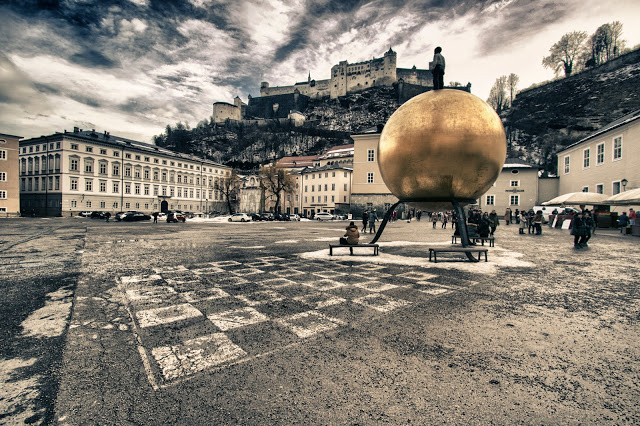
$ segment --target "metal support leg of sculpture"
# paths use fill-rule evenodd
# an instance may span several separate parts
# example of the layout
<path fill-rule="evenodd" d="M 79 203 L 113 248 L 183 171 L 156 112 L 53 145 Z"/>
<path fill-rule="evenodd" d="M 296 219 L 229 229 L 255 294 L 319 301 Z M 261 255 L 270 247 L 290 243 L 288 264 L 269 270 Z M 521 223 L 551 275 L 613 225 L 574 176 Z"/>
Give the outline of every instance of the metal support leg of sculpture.
<path fill-rule="evenodd" d="M 456 200 L 451 200 L 457 216 L 457 229 L 459 230 L 462 246 L 466 248 L 470 246 L 470 241 L 468 235 L 467 224 L 465 216 L 464 211 Z M 474 255 L 469 252 L 465 252 L 469 260 L 475 262 L 479 262 L 479 257 L 477 260 Z"/>
<path fill-rule="evenodd" d="M 392 214 L 395 209 L 402 201 L 398 201 L 387 211 L 382 222 L 379 227 L 377 232 L 374 238 L 370 243 L 371 244 L 375 244 L 382 234 L 383 231 Z"/>

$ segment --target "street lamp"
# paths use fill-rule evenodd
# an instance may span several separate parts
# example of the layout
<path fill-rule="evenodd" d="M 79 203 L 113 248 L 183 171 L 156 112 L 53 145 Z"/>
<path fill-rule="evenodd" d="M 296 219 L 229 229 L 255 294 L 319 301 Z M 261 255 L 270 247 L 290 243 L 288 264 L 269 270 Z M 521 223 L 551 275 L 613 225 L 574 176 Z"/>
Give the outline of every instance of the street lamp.
<path fill-rule="evenodd" d="M 626 179 L 622 179 L 621 182 L 623 188 L 623 192 L 626 191 L 626 186 L 628 182 L 628 180 Z"/>

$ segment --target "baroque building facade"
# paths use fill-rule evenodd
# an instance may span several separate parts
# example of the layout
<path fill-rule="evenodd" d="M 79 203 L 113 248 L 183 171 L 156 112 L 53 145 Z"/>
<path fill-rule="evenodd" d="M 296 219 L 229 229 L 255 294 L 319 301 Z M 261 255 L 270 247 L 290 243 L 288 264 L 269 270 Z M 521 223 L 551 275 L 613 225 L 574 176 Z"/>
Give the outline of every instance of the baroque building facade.
<path fill-rule="evenodd" d="M 19 216 L 20 206 L 19 167 L 19 141 L 22 137 L 0 133 L 0 217 Z"/>
<path fill-rule="evenodd" d="M 135 210 L 146 212 L 176 210 L 195 212 L 226 211 L 227 207 L 221 189 L 225 180 L 231 177 L 231 168 L 208 160 L 171 151 L 157 146 L 103 133 L 75 128 L 73 132 L 58 133 L 20 141 L 20 208 L 23 213 L 50 216 L 69 216 L 90 210 L 97 210 L 113 212 Z"/>

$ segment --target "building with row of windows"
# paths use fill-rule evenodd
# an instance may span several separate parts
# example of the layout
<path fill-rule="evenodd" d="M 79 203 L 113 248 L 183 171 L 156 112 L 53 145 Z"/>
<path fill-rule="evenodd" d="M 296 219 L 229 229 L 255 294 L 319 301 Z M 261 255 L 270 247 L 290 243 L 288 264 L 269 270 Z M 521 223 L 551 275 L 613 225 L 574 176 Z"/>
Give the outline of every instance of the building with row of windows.
<path fill-rule="evenodd" d="M 89 210 L 117 211 L 138 210 L 145 212 L 179 210 L 195 212 L 223 211 L 227 208 L 221 190 L 225 179 L 231 177 L 231 168 L 208 160 L 171 151 L 157 146 L 110 135 L 106 132 L 84 131 L 75 127 L 73 132 L 58 133 L 20 141 L 19 167 L 20 183 L 20 210 L 25 214 L 66 216 Z"/>
<path fill-rule="evenodd" d="M 579 141 L 569 146 L 558 153 L 559 194 L 563 194 L 571 192 L 594 192 L 609 195 L 614 195 L 626 189 L 640 188 L 640 109 L 618 119 Z"/>
<path fill-rule="evenodd" d="M 0 217 L 5 217 L 18 216 L 20 208 L 19 203 L 20 196 L 19 175 L 19 141 L 22 137 L 0 133 Z"/>

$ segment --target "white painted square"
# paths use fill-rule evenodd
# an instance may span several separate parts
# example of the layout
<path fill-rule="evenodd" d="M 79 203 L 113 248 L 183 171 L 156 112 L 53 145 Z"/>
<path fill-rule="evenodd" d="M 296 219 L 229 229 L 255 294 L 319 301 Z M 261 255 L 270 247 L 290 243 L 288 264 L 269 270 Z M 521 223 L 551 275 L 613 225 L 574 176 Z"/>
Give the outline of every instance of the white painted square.
<path fill-rule="evenodd" d="M 283 261 L 284 259 L 280 257 L 272 256 L 266 256 L 261 258 L 263 260 L 261 261 L 272 262 L 276 262 Z"/>
<path fill-rule="evenodd" d="M 376 279 L 383 278 L 387 278 L 391 277 L 391 274 L 386 273 L 377 271 L 358 271 L 355 275 L 360 276 L 365 278 Z"/>
<path fill-rule="evenodd" d="M 161 303 L 169 297 L 175 296 L 177 293 L 173 288 L 166 286 L 143 286 L 139 285 L 137 286 L 133 286 L 125 291 L 125 294 L 128 301 L 132 303 Z"/>
<path fill-rule="evenodd" d="M 228 293 L 218 288 L 208 288 L 206 289 L 198 290 L 182 293 L 182 297 L 188 302 L 193 303 L 208 300 L 213 300 L 226 297 L 230 297 Z"/>
<path fill-rule="evenodd" d="M 180 265 L 173 267 L 167 266 L 160 268 L 154 268 L 154 271 L 158 274 L 176 272 L 182 272 L 187 271 L 186 267 L 182 265 Z"/>
<path fill-rule="evenodd" d="M 393 289 L 399 286 L 393 284 L 383 283 L 379 281 L 374 280 L 372 281 L 367 281 L 353 284 L 354 286 L 368 291 L 375 292 L 381 292 Z"/>
<path fill-rule="evenodd" d="M 267 316 L 250 307 L 243 308 L 209 315 L 206 317 L 219 328 L 224 331 L 266 321 L 269 320 Z"/>
<path fill-rule="evenodd" d="M 268 261 L 261 260 L 259 261 L 245 263 L 245 266 L 252 268 L 257 268 L 267 266 L 273 266 L 273 263 Z"/>
<path fill-rule="evenodd" d="M 340 320 L 326 316 L 316 311 L 308 311 L 275 320 L 277 322 L 293 331 L 299 338 L 307 338 L 319 333 L 331 330 L 346 324 L 346 323 Z"/>
<path fill-rule="evenodd" d="M 293 269 L 286 268 L 284 269 L 279 270 L 275 271 L 272 271 L 271 274 L 272 274 L 279 277 L 291 277 L 305 274 L 305 272 Z"/>
<path fill-rule="evenodd" d="M 139 283 L 147 283 L 151 281 L 155 281 L 162 280 L 161 276 L 157 274 L 150 275 L 144 275 L 130 276 L 126 276 L 120 277 L 120 282 L 125 285 Z"/>
<path fill-rule="evenodd" d="M 244 268 L 242 269 L 238 269 L 231 271 L 229 271 L 233 273 L 240 276 L 246 276 L 260 274 L 264 273 L 265 272 L 261 270 L 256 268 Z"/>
<path fill-rule="evenodd" d="M 453 287 L 441 284 L 428 281 L 417 281 L 415 284 L 423 286 L 434 286 L 452 290 L 455 288 Z"/>
<path fill-rule="evenodd" d="M 402 274 L 397 275 L 397 277 L 411 279 L 411 280 L 422 281 L 428 280 L 437 277 L 437 275 L 429 273 L 414 271 L 410 272 L 409 272 Z"/>
<path fill-rule="evenodd" d="M 235 297 L 250 306 L 255 306 L 260 304 L 282 300 L 285 298 L 274 291 L 270 290 L 265 290 L 263 291 L 259 291 L 242 295 L 237 295 Z"/>
<path fill-rule="evenodd" d="M 374 264 L 358 264 L 360 265 L 355 265 L 352 267 L 364 270 L 368 270 L 370 271 L 383 269 L 387 268 L 385 266 Z"/>
<path fill-rule="evenodd" d="M 209 277 L 212 281 L 221 286 L 239 285 L 248 283 L 249 281 L 246 279 L 238 276 L 230 275 L 224 275 L 226 276 Z"/>
<path fill-rule="evenodd" d="M 301 296 L 295 297 L 293 299 L 312 306 L 316 309 L 324 308 L 346 302 L 346 299 L 326 293 L 319 292 Z"/>
<path fill-rule="evenodd" d="M 190 278 L 186 279 L 184 278 L 177 279 L 167 278 L 165 279 L 167 283 L 168 284 L 172 286 L 177 287 L 185 285 L 198 285 L 202 284 L 202 282 L 199 278 L 195 277 L 197 278 Z"/>
<path fill-rule="evenodd" d="M 237 261 L 229 260 L 227 261 L 222 261 L 212 262 L 208 263 L 212 266 L 217 267 L 225 267 L 230 266 L 241 265 L 241 263 Z"/>
<path fill-rule="evenodd" d="M 323 278 L 334 278 L 346 275 L 348 274 L 345 272 L 340 271 L 324 270 L 326 271 L 322 271 L 312 272 L 312 274 Z"/>
<path fill-rule="evenodd" d="M 236 345 L 223 333 L 215 333 L 184 341 L 182 344 L 168 346 L 156 347 L 151 351 L 162 372 L 165 380 L 171 380 L 187 376 L 230 361 L 247 356 L 246 352 Z"/>
<path fill-rule="evenodd" d="M 314 288 L 315 290 L 324 291 L 330 290 L 338 288 L 345 286 L 345 284 L 333 280 L 327 279 L 321 279 L 317 280 L 303 283 L 301 283 L 307 286 Z"/>
<path fill-rule="evenodd" d="M 136 312 L 136 316 L 139 324 L 142 328 L 165 324 L 192 318 L 203 316 L 201 312 L 191 305 L 185 302 L 184 304 L 174 305 L 166 307 L 144 310 Z"/>
<path fill-rule="evenodd" d="M 443 288 L 430 288 L 432 289 L 419 290 L 420 292 L 431 295 L 438 295 L 447 293 L 451 292 L 450 290 Z"/>
<path fill-rule="evenodd" d="M 383 294 L 379 293 L 375 293 L 360 298 L 354 299 L 353 302 L 376 310 L 380 312 L 388 312 L 394 309 L 405 306 L 412 303 L 404 300 L 394 299 Z"/>
<path fill-rule="evenodd" d="M 261 284 L 268 287 L 277 288 L 293 285 L 297 284 L 296 283 L 295 281 L 289 280 L 285 278 L 275 278 L 271 279 L 268 279 L 261 282 Z"/>

